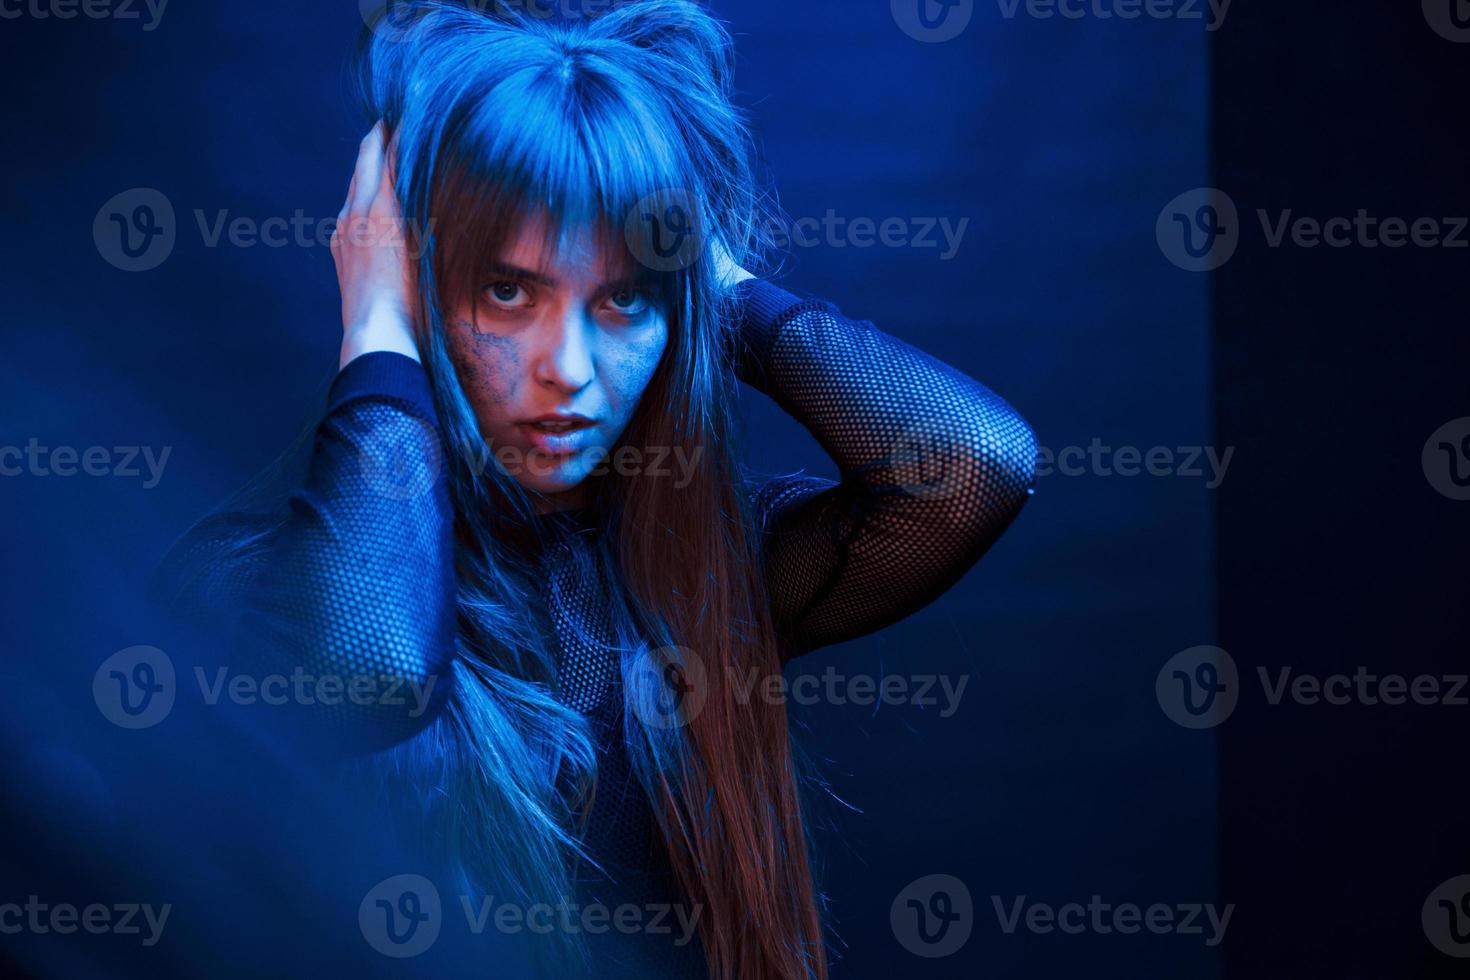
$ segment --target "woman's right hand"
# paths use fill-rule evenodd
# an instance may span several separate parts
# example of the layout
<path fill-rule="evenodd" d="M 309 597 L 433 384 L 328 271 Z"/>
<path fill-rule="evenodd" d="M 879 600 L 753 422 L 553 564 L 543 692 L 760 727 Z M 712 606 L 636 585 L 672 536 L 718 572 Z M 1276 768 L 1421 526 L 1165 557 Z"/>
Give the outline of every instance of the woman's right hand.
<path fill-rule="evenodd" d="M 409 256 L 411 244 L 393 184 L 397 134 L 384 150 L 384 123 L 380 120 L 361 142 L 354 173 L 330 243 L 342 298 L 343 336 L 339 368 L 361 354 L 376 351 L 393 351 L 420 360 L 414 335 L 412 311 L 416 304 L 415 267 Z"/>

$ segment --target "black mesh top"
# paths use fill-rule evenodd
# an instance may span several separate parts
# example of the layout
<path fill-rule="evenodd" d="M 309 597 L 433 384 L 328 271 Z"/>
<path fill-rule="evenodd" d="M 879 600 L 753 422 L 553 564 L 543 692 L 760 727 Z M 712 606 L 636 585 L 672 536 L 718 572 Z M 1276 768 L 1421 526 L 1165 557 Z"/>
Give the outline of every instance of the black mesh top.
<path fill-rule="evenodd" d="M 776 478 L 753 488 L 753 510 L 766 532 L 767 570 L 773 617 L 787 658 L 881 629 L 930 603 L 963 575 L 1009 525 L 1033 491 L 1037 442 L 1030 427 L 1005 400 L 966 375 L 823 300 L 802 298 L 763 279 L 749 279 L 735 287 L 742 304 L 734 369 L 744 383 L 766 394 L 813 435 L 838 466 L 839 481 L 801 475 Z M 238 513 L 215 514 L 186 531 L 165 559 L 157 579 L 174 608 L 196 615 L 227 611 L 260 648 L 322 673 L 436 680 L 428 710 L 409 718 L 404 709 L 343 701 L 337 725 L 345 742 L 389 746 L 434 723 L 445 700 L 457 620 L 451 509 L 441 463 L 435 406 L 422 365 L 402 354 L 375 351 L 348 362 L 332 383 L 304 482 L 290 497 L 286 518 Z M 623 739 L 620 667 L 610 645 L 604 583 L 578 580 L 566 555 L 601 531 L 581 509 L 540 516 L 566 532 L 547 554 L 547 593 L 563 597 L 551 610 L 561 654 L 557 698 L 589 718 L 599 736 L 599 776 L 587 843 L 609 873 L 585 879 L 588 892 L 608 905 L 677 900 L 647 799 L 631 772 Z M 670 935 L 621 936 L 611 929 L 598 965 L 599 974 L 702 975 L 697 943 L 677 945 L 681 927 L 672 921 Z M 228 563 L 208 560 L 212 546 L 259 526 L 258 541 Z"/>

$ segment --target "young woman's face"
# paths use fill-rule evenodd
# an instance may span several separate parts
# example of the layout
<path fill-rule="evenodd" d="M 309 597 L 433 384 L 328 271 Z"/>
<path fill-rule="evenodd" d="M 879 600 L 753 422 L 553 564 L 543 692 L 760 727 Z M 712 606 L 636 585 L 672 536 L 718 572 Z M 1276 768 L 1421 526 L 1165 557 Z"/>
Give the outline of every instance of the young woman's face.
<path fill-rule="evenodd" d="M 607 458 L 630 419 L 664 352 L 668 334 L 666 314 L 626 276 L 630 270 L 608 270 L 588 228 L 564 236 L 554 268 L 537 269 L 542 229 L 527 222 L 499 261 L 501 268 L 483 287 L 476 311 L 468 301 L 450 314 L 449 347 L 484 438 L 503 469 L 528 489 L 552 496 L 540 509 L 552 510 L 584 503 L 580 486 L 589 473 Z M 580 416 L 571 428 L 534 421 L 549 416 Z"/>

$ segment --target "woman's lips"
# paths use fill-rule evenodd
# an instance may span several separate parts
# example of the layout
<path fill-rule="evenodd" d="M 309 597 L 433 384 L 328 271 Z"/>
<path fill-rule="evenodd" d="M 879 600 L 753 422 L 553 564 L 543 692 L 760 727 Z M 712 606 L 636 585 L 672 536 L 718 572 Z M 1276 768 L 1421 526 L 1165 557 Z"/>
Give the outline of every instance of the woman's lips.
<path fill-rule="evenodd" d="M 543 429 L 529 423 L 518 423 L 517 428 L 534 448 L 548 454 L 561 454 L 574 452 L 587 448 L 593 441 L 596 424 L 584 424 L 563 432 L 554 432 Z"/>

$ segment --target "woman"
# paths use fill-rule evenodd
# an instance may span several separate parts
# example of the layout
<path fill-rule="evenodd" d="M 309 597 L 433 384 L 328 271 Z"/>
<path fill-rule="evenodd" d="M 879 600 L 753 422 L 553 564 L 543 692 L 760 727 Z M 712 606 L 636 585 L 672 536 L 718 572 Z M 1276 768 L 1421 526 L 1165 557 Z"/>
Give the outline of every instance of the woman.
<path fill-rule="evenodd" d="M 670 935 L 552 935 L 550 945 L 590 941 L 596 973 L 824 978 L 827 966 L 784 707 L 743 693 L 802 653 L 879 630 L 932 601 L 965 573 L 1014 518 L 1032 491 L 1036 440 L 1008 403 L 974 380 L 821 300 L 805 299 L 750 273 L 765 218 L 751 173 L 748 126 L 730 101 L 731 38 L 692 0 L 645 0 L 572 22 L 426 3 L 398 9 L 366 44 L 372 129 L 362 145 L 333 246 L 344 306 L 341 360 L 304 480 L 282 516 L 215 515 L 182 539 L 163 579 L 175 596 L 205 609 L 231 609 L 253 656 L 322 673 L 391 677 L 423 698 L 345 704 L 308 714 L 313 744 L 364 757 L 471 890 L 497 886 L 524 900 L 676 903 L 697 926 L 697 942 Z M 732 447 L 737 380 L 766 394 L 811 432 L 839 467 L 840 481 L 795 476 L 748 485 Z"/>

